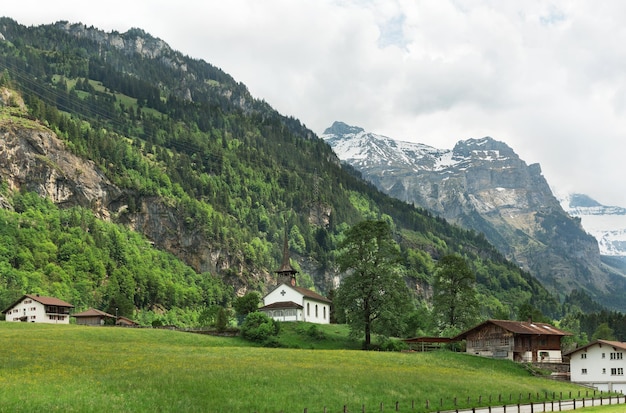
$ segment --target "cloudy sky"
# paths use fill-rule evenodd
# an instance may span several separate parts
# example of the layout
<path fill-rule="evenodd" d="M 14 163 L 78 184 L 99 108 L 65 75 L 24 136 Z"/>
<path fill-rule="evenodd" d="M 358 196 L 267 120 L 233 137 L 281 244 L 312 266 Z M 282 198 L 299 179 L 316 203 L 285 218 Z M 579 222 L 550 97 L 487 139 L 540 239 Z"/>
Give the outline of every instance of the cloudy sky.
<path fill-rule="evenodd" d="M 247 86 L 255 97 L 264 99 L 281 113 L 296 117 L 319 135 L 336 120 L 397 139 L 423 143 L 442 149 L 451 149 L 458 140 L 488 136 L 509 144 L 528 164 L 539 163 L 549 184 L 559 190 L 586 193 L 605 205 L 626 205 L 626 1 L 540 0 L 221 0 L 198 1 L 148 0 L 86 2 L 82 0 L 22 0 L 2 3 L 1 14 L 29 26 L 65 20 L 92 25 L 103 30 L 124 32 L 132 27 L 139 27 L 185 54 L 216 65 Z"/>

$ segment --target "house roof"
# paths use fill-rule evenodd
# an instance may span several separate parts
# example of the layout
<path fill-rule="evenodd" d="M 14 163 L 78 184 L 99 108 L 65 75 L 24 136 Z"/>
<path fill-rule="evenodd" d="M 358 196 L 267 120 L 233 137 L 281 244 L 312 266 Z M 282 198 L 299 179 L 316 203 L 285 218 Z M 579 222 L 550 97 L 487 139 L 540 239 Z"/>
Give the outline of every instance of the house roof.
<path fill-rule="evenodd" d="M 74 306 L 64 301 L 54 297 L 41 296 L 37 294 L 25 294 L 5 309 L 2 313 L 7 313 L 11 309 L 26 298 L 29 298 L 42 304 L 52 306 L 73 308 Z"/>
<path fill-rule="evenodd" d="M 587 349 L 595 345 L 599 345 L 601 347 L 603 344 L 612 347 L 616 349 L 625 350 L 626 352 L 626 343 L 617 341 L 601 340 L 597 340 L 584 346 L 575 349 L 563 354 L 565 356 L 570 355 L 579 351 L 587 351 Z"/>
<path fill-rule="evenodd" d="M 275 302 L 259 308 L 259 310 L 281 309 L 303 309 L 303 306 L 292 301 L 285 301 L 281 302 Z"/>
<path fill-rule="evenodd" d="M 543 335 L 566 336 L 572 335 L 571 333 L 558 329 L 551 325 L 544 323 L 522 321 L 500 320 L 488 320 L 460 334 L 453 338 L 455 341 L 464 339 L 471 333 L 482 328 L 487 325 L 491 324 L 496 325 L 512 333 L 520 335 Z"/>
<path fill-rule="evenodd" d="M 83 312 L 73 314 L 70 316 L 77 317 L 96 317 L 101 316 L 99 317 L 115 318 L 115 316 L 105 312 L 92 308 L 91 308 Z"/>

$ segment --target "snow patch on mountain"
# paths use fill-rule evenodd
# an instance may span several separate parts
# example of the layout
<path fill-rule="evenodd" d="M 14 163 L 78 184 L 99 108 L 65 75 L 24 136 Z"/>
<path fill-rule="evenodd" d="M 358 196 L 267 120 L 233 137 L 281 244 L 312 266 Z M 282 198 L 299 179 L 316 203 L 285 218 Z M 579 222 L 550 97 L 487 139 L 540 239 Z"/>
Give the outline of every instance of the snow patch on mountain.
<path fill-rule="evenodd" d="M 582 194 L 558 194 L 558 198 L 564 210 L 572 216 L 577 217 L 581 219 L 581 224 L 586 231 L 597 239 L 601 255 L 612 256 L 626 257 L 626 208 L 615 206 L 606 206 L 587 196 Z"/>

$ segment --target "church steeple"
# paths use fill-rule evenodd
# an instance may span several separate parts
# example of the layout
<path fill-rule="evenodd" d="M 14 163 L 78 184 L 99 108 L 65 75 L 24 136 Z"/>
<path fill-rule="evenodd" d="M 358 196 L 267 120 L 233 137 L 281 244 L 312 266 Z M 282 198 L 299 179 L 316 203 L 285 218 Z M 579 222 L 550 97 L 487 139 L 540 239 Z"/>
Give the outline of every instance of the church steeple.
<path fill-rule="evenodd" d="M 282 263 L 279 269 L 275 271 L 278 274 L 279 282 L 284 282 L 289 284 L 292 286 L 296 286 L 296 275 L 298 271 L 293 268 L 290 263 L 290 258 L 289 253 L 287 233 L 287 226 L 285 226 L 285 231 L 283 247 L 283 254 Z"/>

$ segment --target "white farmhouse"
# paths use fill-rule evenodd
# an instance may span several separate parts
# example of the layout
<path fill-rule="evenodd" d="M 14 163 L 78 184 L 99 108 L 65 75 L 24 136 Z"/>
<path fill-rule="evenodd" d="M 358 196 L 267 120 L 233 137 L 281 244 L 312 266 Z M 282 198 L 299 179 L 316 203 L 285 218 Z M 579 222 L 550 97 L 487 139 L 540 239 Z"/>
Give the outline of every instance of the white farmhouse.
<path fill-rule="evenodd" d="M 626 376 L 623 375 L 626 368 L 626 357 L 623 356 L 626 351 L 626 343 L 614 341 L 598 340 L 584 346 L 576 349 L 568 353 L 570 360 L 570 378 L 571 382 L 587 385 L 603 391 L 619 391 L 626 392 Z"/>
<path fill-rule="evenodd" d="M 283 259 L 281 267 L 275 271 L 282 282 L 274 289 L 270 293 L 263 297 L 263 306 L 258 310 L 278 321 L 302 321 L 320 324 L 330 324 L 330 312 L 331 300 L 328 299 L 313 291 L 296 285 L 296 277 L 297 271 L 291 266 L 290 262 L 286 230 L 285 235 L 283 249 Z"/>
<path fill-rule="evenodd" d="M 42 323 L 69 324 L 70 314 L 70 309 L 74 307 L 73 305 L 54 297 L 48 297 L 30 294 L 26 294 L 16 301 L 3 311 L 5 315 L 5 320 L 9 322 L 29 322 Z"/>

